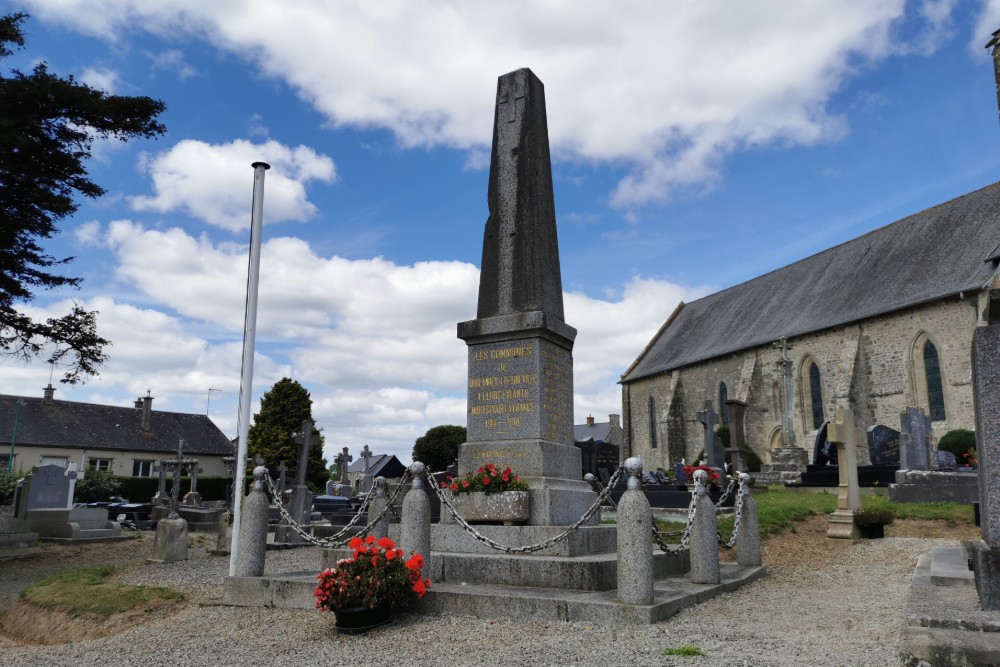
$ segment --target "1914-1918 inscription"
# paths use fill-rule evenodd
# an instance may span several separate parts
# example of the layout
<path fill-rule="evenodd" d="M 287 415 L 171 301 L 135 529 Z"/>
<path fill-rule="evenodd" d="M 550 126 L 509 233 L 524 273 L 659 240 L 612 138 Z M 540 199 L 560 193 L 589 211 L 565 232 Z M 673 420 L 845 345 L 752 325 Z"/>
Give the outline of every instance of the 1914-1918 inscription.
<path fill-rule="evenodd" d="M 572 427 L 572 391 L 571 354 L 543 339 L 534 338 L 469 346 L 468 427 L 470 440 L 498 440 L 536 438 L 558 441 L 565 440 Z"/>

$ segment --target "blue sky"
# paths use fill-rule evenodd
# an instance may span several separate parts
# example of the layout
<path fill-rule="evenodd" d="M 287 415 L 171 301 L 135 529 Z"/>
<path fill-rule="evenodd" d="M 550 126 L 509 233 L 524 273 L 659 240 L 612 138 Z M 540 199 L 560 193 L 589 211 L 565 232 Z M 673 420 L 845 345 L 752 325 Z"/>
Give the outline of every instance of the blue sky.
<path fill-rule="evenodd" d="M 282 376 L 297 379 L 310 391 L 329 452 L 368 446 L 409 459 L 413 440 L 433 425 L 465 421 L 466 352 L 454 325 L 475 315 L 496 77 L 519 67 L 530 66 L 546 87 L 567 321 L 579 330 L 575 353 L 575 421 L 621 412 L 619 378 L 679 302 L 730 286 L 998 180 L 1000 135 L 992 64 L 983 46 L 1000 21 L 1000 2 L 874 0 L 618 2 L 299 2 L 171 0 L 25 0 L 9 8 L 29 13 L 26 48 L 2 64 L 24 70 L 45 59 L 52 70 L 119 94 L 148 95 L 165 101 L 168 133 L 157 141 L 99 144 L 89 168 L 108 195 L 83 205 L 48 248 L 53 254 L 77 256 L 69 271 L 86 278 L 80 291 L 42 293 L 30 308 L 38 317 L 63 312 L 70 298 L 100 312 L 99 331 L 114 343 L 103 375 L 79 387 L 58 386 L 57 398 L 125 405 L 151 389 L 155 408 L 204 413 L 211 393 L 210 415 L 226 433 L 235 436 L 253 160 L 268 161 L 254 400 Z M 0 366 L 0 392 L 37 396 L 50 378 L 42 361 Z"/>

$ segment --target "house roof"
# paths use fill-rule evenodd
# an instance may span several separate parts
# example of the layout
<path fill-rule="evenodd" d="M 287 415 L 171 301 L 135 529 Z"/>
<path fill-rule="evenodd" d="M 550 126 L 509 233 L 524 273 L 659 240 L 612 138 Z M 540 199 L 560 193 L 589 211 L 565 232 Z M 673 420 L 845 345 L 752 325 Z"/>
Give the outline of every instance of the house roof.
<path fill-rule="evenodd" d="M 1000 236 L 1000 182 L 908 217 L 754 279 L 681 306 L 622 377 L 624 383 L 773 342 L 784 336 L 789 338 L 848 324 L 897 310 L 987 287 L 998 270 Z"/>
<path fill-rule="evenodd" d="M 590 426 L 587 423 L 574 425 L 574 441 L 582 441 L 591 438 L 596 441 L 601 440 L 607 440 L 612 429 L 611 422 L 596 422 Z"/>
<path fill-rule="evenodd" d="M 372 476 L 382 475 L 384 469 L 390 476 L 395 476 L 399 469 L 405 469 L 405 466 L 399 461 L 395 455 L 381 454 L 376 455 L 374 453 L 369 460 L 369 471 Z M 348 473 L 364 473 L 364 460 L 359 458 L 348 465 Z M 394 460 L 396 465 L 391 465 Z"/>
<path fill-rule="evenodd" d="M 190 414 L 153 410 L 150 419 L 151 431 L 147 432 L 141 428 L 142 409 L 57 400 L 47 403 L 44 399 L 0 394 L 0 442 L 11 442 L 18 401 L 22 401 L 17 427 L 16 445 L 57 447 L 96 450 L 126 450 L 171 453 L 176 451 L 179 437 L 185 439 L 184 454 L 189 455 L 213 455 L 224 456 L 234 454 L 230 441 L 206 415 Z"/>

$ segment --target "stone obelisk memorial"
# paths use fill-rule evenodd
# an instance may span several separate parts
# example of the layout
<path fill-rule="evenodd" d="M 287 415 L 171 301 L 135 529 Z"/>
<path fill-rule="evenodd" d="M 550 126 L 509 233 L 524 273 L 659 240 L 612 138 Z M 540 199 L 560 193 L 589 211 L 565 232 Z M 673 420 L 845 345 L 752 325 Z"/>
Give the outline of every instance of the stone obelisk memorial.
<path fill-rule="evenodd" d="M 581 454 L 573 443 L 573 382 L 572 349 L 577 330 L 565 323 L 543 83 L 527 68 L 502 75 L 498 81 L 488 193 L 489 216 L 485 229 L 476 320 L 458 323 L 458 336 L 468 345 L 468 371 L 467 442 L 461 445 L 458 466 L 460 476 L 490 462 L 510 467 L 531 485 L 531 525 L 564 525 L 577 521 L 597 496 L 582 479 Z"/>

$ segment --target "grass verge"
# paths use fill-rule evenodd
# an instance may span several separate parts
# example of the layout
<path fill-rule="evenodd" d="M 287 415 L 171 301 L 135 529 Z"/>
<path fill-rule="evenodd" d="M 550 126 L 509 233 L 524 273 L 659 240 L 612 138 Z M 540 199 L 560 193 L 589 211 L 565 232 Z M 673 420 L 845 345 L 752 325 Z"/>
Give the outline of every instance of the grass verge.
<path fill-rule="evenodd" d="M 111 566 L 67 570 L 50 576 L 24 591 L 21 596 L 24 601 L 45 609 L 62 611 L 70 615 L 87 614 L 99 617 L 106 617 L 138 609 L 149 610 L 165 601 L 181 601 L 184 597 L 183 593 L 160 587 L 132 586 L 106 582 L 106 578 L 113 572 Z"/>

